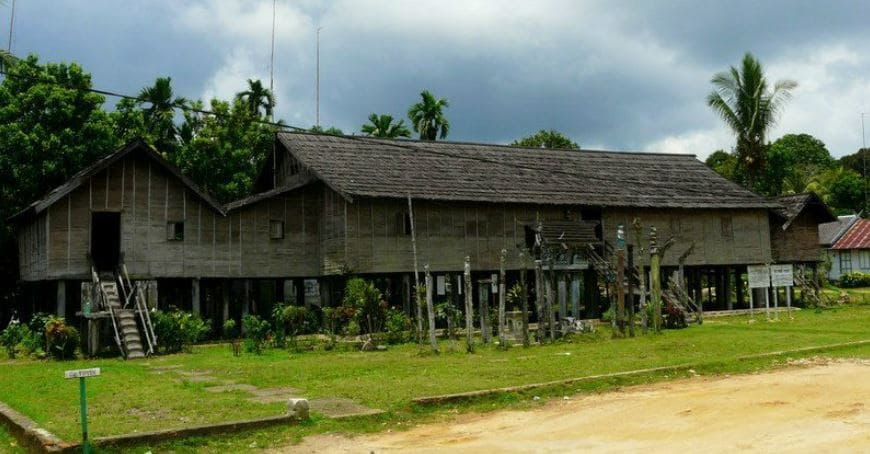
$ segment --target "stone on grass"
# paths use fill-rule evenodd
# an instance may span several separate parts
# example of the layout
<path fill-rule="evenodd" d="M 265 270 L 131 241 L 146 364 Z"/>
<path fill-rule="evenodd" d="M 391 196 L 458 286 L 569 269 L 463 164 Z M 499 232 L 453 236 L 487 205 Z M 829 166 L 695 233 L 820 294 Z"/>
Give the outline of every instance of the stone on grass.
<path fill-rule="evenodd" d="M 307 399 L 300 399 L 292 398 L 288 400 L 288 412 L 294 415 L 297 419 L 302 420 L 307 420 L 309 417 L 309 404 Z"/>

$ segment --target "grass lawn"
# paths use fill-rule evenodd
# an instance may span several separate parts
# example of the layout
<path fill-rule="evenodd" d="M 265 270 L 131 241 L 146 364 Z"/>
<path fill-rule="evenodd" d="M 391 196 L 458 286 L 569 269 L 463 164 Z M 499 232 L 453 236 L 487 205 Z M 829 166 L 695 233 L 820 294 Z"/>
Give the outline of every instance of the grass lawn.
<path fill-rule="evenodd" d="M 17 440 L 8 433 L 4 426 L 0 425 L 0 453 L 22 453 L 27 452 L 19 446 Z"/>
<path fill-rule="evenodd" d="M 284 403 L 262 404 L 245 401 L 250 395 L 242 392 L 208 393 L 204 387 L 229 381 L 264 387 L 294 387 L 308 398 L 346 397 L 371 407 L 387 410 L 387 414 L 348 421 L 333 421 L 314 414 L 312 421 L 299 427 L 277 428 L 227 436 L 177 441 L 157 449 L 212 451 L 216 452 L 285 443 L 312 433 L 328 431 L 370 431 L 442 417 L 452 412 L 530 404 L 517 396 L 506 396 L 473 403 L 430 409 L 413 408 L 408 401 L 414 397 L 508 386 L 611 372 L 689 363 L 699 364 L 698 373 L 740 373 L 770 366 L 782 358 L 738 362 L 735 357 L 756 353 L 870 339 L 870 306 L 857 305 L 821 311 L 796 311 L 794 320 L 767 322 L 761 314 L 751 323 L 748 316 L 709 319 L 704 325 L 629 339 L 610 340 L 608 330 L 576 338 L 574 342 L 499 351 L 482 347 L 473 356 L 463 353 L 421 354 L 415 345 L 392 347 L 386 352 L 308 352 L 299 354 L 281 350 L 267 350 L 261 357 L 249 354 L 236 358 L 228 346 L 202 346 L 188 353 L 128 362 L 115 359 L 54 362 L 24 360 L 0 361 L 0 399 L 64 439 L 76 440 L 79 434 L 77 382 L 63 379 L 63 370 L 88 367 L 102 367 L 102 376 L 88 380 L 90 430 L 92 437 L 282 414 L 286 409 Z M 629 379 L 610 380 L 535 393 L 548 396 L 670 378 L 664 373 Z M 870 345 L 834 351 L 825 355 L 870 357 Z M 209 371 L 209 382 L 193 382 L 178 371 Z M 182 366 L 155 374 L 153 366 Z M 0 431 L 0 446 L 9 446 Z"/>

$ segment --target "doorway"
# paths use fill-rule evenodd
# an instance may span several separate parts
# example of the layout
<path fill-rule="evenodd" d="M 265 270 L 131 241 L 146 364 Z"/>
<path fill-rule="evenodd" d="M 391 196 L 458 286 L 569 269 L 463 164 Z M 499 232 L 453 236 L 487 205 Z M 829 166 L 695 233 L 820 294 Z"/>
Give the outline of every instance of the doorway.
<path fill-rule="evenodd" d="M 119 263 L 120 253 L 120 239 L 121 235 L 120 220 L 120 213 L 116 212 L 92 212 L 91 228 L 90 249 L 92 259 L 97 271 L 114 271 L 117 267 Z"/>

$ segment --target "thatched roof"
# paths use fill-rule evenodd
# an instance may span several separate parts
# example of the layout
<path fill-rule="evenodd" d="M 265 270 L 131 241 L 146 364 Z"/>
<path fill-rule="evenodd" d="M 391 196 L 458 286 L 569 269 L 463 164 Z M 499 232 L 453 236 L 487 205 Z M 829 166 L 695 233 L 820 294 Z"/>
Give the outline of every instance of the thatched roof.
<path fill-rule="evenodd" d="M 23 221 L 40 213 L 86 182 L 90 178 L 131 153 L 140 153 L 152 160 L 177 178 L 188 188 L 219 213 L 224 214 L 223 207 L 208 193 L 202 189 L 180 171 L 176 166 L 165 159 L 157 152 L 144 142 L 140 140 L 134 140 L 110 154 L 98 160 L 75 174 L 63 184 L 50 191 L 40 199 L 32 203 L 27 207 L 10 218 L 13 221 Z"/>
<path fill-rule="evenodd" d="M 692 208 L 780 208 L 780 204 L 757 196 L 722 177 L 691 155 L 579 150 L 554 150 L 454 142 L 434 142 L 323 135 L 304 133 L 279 133 L 278 137 L 281 144 L 316 177 L 347 198 L 361 197 L 414 198 L 418 199 L 621 207 Z"/>
<path fill-rule="evenodd" d="M 791 224 L 801 213 L 805 212 L 815 217 L 816 221 L 821 224 L 836 221 L 837 217 L 832 212 L 828 206 L 814 192 L 795 194 L 772 197 L 771 201 L 779 203 L 782 207 L 773 211 L 783 220 L 782 229 L 786 230 Z"/>

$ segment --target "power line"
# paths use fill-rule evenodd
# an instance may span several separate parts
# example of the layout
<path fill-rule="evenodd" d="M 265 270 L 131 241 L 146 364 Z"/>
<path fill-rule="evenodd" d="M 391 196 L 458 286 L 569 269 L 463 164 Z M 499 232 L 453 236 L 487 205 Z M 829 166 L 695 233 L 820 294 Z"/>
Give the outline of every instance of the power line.
<path fill-rule="evenodd" d="M 12 74 L 5 70 L 0 70 L 0 75 L 8 77 L 30 80 L 31 81 L 58 86 L 62 88 L 87 92 L 141 102 L 151 102 L 150 100 L 111 91 L 60 83 L 53 80 L 48 80 L 26 75 L 18 74 Z M 228 117 L 225 114 L 198 108 L 189 105 L 176 103 L 172 102 L 169 107 L 175 109 L 223 118 Z M 298 131 L 307 131 L 308 129 L 260 119 L 252 119 L 251 122 L 280 128 Z"/>

